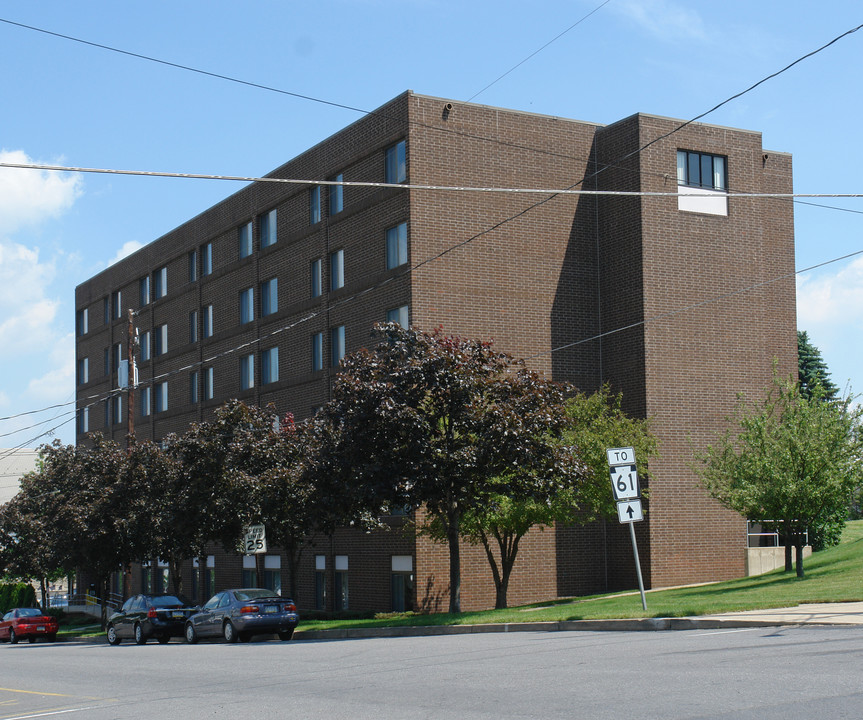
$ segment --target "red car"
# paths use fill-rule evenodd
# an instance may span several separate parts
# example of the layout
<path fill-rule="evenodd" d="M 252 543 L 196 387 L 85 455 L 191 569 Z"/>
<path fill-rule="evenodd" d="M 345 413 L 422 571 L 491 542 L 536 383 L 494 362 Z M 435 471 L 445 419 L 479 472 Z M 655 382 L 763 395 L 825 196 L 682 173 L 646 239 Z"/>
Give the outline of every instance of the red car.
<path fill-rule="evenodd" d="M 27 638 L 30 643 L 34 643 L 37 637 L 43 637 L 50 642 L 55 641 L 58 630 L 58 623 L 56 619 L 45 615 L 37 608 L 17 608 L 5 613 L 0 624 L 0 640 L 8 640 L 11 644 L 15 644 L 21 639 Z"/>

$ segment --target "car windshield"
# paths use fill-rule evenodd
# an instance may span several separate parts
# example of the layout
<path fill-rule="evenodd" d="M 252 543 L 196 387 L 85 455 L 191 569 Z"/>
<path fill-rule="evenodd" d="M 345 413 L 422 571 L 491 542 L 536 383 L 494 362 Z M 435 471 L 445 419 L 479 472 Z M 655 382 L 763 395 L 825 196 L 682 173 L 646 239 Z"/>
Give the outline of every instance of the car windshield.
<path fill-rule="evenodd" d="M 246 601 L 267 598 L 275 598 L 279 597 L 272 591 L 267 589 L 246 589 L 234 592 L 236 599 L 240 601 Z"/>
<path fill-rule="evenodd" d="M 24 609 L 19 609 L 18 614 L 19 617 L 35 617 L 42 616 L 41 610 L 33 608 L 22 608 Z"/>
<path fill-rule="evenodd" d="M 170 595 L 163 596 L 154 596 L 150 601 L 152 606 L 158 608 L 179 607 L 185 605 L 184 601 L 176 596 Z"/>

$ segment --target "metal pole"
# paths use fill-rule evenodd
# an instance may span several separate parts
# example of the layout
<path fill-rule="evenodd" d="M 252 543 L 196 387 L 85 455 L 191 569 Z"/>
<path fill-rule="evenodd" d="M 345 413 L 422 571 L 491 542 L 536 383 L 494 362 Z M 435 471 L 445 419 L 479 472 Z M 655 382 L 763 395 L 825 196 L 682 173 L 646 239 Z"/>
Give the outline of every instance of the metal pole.
<path fill-rule="evenodd" d="M 646 613 L 647 609 L 646 600 L 638 552 L 633 522 L 629 522 L 630 532 L 633 549 L 639 587 L 643 609 Z"/>

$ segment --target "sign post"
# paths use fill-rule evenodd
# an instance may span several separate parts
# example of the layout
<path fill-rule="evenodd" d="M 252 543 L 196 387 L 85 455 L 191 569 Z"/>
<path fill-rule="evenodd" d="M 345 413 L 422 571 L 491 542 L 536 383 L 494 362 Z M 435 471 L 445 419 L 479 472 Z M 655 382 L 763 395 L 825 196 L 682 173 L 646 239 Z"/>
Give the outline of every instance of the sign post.
<path fill-rule="evenodd" d="M 629 525 L 636 569 L 643 610 L 647 611 L 646 600 L 634 528 L 634 522 L 643 521 L 643 514 L 634 448 L 630 447 L 607 449 L 607 455 L 613 492 L 617 505 L 619 522 Z"/>

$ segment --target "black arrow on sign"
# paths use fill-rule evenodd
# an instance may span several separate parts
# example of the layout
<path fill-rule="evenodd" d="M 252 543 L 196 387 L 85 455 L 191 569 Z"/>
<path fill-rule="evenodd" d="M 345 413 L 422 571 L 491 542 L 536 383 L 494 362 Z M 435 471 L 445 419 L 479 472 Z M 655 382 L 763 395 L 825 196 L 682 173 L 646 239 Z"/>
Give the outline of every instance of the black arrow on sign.
<path fill-rule="evenodd" d="M 626 513 L 628 514 L 631 520 L 634 514 L 634 511 L 632 507 L 633 506 L 628 506 Z"/>

